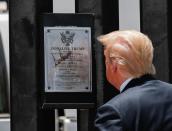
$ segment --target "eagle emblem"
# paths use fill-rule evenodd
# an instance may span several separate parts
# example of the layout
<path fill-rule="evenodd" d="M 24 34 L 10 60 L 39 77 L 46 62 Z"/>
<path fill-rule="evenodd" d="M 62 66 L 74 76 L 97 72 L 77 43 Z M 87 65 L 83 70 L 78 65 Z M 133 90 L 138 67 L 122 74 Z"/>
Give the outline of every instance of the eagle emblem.
<path fill-rule="evenodd" d="M 65 31 L 65 32 L 60 33 L 61 37 L 61 40 L 64 45 L 65 43 L 65 46 L 71 46 L 69 45 L 73 43 L 73 39 L 75 35 L 75 33 L 69 31 Z"/>

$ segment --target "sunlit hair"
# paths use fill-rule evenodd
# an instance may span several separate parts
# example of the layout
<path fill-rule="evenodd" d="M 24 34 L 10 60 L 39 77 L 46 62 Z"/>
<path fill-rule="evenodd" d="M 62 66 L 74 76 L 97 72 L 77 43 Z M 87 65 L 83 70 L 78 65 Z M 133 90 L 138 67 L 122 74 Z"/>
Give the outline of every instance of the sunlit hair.
<path fill-rule="evenodd" d="M 123 69 L 128 71 L 132 76 L 137 77 L 138 77 L 145 74 L 152 74 L 152 75 L 156 73 L 154 66 L 152 63 L 153 57 L 153 48 L 151 40 L 145 35 L 144 34 L 137 31 L 131 30 L 125 30 L 123 31 L 115 31 L 108 34 L 104 35 L 98 37 L 98 41 L 99 41 L 106 47 L 105 52 L 111 62 L 115 61 L 117 63 L 120 65 L 120 68 L 124 68 Z"/>

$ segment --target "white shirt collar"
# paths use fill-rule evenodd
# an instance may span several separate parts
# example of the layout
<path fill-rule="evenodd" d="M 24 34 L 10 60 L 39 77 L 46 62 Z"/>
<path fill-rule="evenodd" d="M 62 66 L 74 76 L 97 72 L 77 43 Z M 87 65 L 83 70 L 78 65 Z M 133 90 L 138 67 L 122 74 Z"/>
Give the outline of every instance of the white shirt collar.
<path fill-rule="evenodd" d="M 133 78 L 131 78 L 133 77 L 129 78 L 123 82 L 121 86 L 120 87 L 120 93 L 123 91 L 126 86 Z"/>

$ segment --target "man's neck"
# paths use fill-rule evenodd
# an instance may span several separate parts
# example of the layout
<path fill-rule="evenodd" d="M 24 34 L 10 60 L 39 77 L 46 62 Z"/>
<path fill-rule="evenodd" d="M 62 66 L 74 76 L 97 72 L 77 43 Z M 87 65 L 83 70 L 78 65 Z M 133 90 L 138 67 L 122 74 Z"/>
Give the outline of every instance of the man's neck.
<path fill-rule="evenodd" d="M 120 74 L 117 74 L 116 78 L 115 82 L 116 80 L 115 86 L 119 91 L 121 86 L 127 79 L 133 78 L 133 76 L 128 74 L 122 73 L 118 73 Z"/>

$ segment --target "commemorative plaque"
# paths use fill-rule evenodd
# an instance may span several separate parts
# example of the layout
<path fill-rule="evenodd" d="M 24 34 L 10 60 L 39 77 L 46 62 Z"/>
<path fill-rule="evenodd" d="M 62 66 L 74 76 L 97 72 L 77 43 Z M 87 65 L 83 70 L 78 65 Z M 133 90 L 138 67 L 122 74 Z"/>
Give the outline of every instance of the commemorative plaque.
<path fill-rule="evenodd" d="M 87 14 L 77 13 L 73 14 L 55 13 L 42 13 L 40 17 L 38 24 L 39 31 L 38 32 L 39 38 L 38 45 L 38 56 L 39 86 L 39 103 L 41 109 L 75 109 L 87 109 L 96 107 L 97 96 L 97 92 L 96 61 L 96 57 L 94 35 L 94 26 L 95 18 L 94 14 Z"/>
<path fill-rule="evenodd" d="M 92 56 L 91 51 L 91 28 L 89 27 L 66 26 L 59 26 L 51 27 L 45 26 L 44 29 L 44 47 L 45 75 L 45 92 L 91 92 L 92 90 L 92 77 L 91 79 L 92 73 L 92 64 L 91 60 Z"/>

